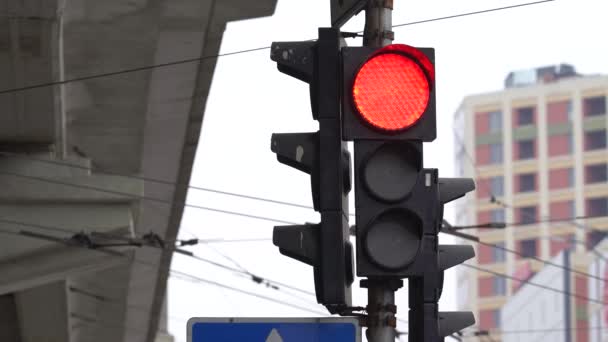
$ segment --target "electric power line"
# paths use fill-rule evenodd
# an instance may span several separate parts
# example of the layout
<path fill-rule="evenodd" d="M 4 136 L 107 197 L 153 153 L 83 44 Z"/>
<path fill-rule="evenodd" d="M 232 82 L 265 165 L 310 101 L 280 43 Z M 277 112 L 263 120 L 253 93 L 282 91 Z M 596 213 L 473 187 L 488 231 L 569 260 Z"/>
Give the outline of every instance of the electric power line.
<path fill-rule="evenodd" d="M 0 171 L 0 175 L 3 175 L 42 182 L 89 190 L 126 197 L 132 199 L 159 203 L 170 206 L 177 206 L 183 208 L 191 208 L 215 212 L 254 219 L 290 225 L 295 225 L 299 223 L 279 219 L 256 215 L 221 209 L 186 203 L 185 201 L 174 201 L 142 195 L 135 195 L 125 192 L 103 188 L 95 186 L 79 184 L 47 178 L 28 175 L 4 171 Z"/>
<path fill-rule="evenodd" d="M 224 243 L 231 243 L 250 242 L 272 241 L 272 239 L 270 238 L 254 238 L 232 239 L 226 239 L 219 238 L 215 239 L 199 239 L 199 242 L 203 244 Z"/>
<path fill-rule="evenodd" d="M 516 281 L 521 283 L 526 284 L 543 289 L 554 292 L 562 294 L 587 301 L 587 302 L 591 302 L 604 305 L 608 305 L 608 302 L 605 302 L 567 291 L 562 290 L 543 285 L 542 284 L 534 283 L 528 280 L 519 278 L 509 275 L 473 265 L 468 263 L 464 263 L 460 265 L 474 269 L 482 272 L 492 274 L 496 276 Z"/>
<path fill-rule="evenodd" d="M 200 186 L 191 185 L 187 183 L 173 182 L 155 178 L 133 175 L 127 175 L 115 172 L 79 165 L 58 161 L 27 156 L 19 153 L 7 152 L 0 152 L 0 155 L 3 155 L 21 159 L 54 165 L 83 170 L 100 174 L 110 175 L 139 180 L 171 186 L 186 186 L 190 189 L 195 190 L 220 194 L 254 200 L 289 206 L 306 209 L 313 209 L 313 207 L 306 205 L 285 201 L 277 200 L 261 197 L 214 189 Z"/>
<path fill-rule="evenodd" d="M 32 85 L 4 90 L 0 90 L 0 95 L 8 93 L 12 93 L 41 88 L 78 82 L 94 79 L 102 78 L 155 69 L 197 62 L 208 59 L 212 59 L 239 54 L 269 49 L 271 47 L 258 47 L 260 48 L 255 48 L 213 55 L 191 58 L 156 64 L 148 66 L 144 66 L 97 74 L 67 79 L 66 80 L 49 82 Z"/>
<path fill-rule="evenodd" d="M 516 226 L 547 222 L 568 222 L 575 226 L 584 230 L 588 230 L 603 233 L 607 232 L 600 230 L 593 226 L 580 224 L 575 220 L 582 219 L 607 217 L 605 216 L 576 216 L 571 218 L 561 219 L 552 219 L 550 218 L 538 220 L 534 214 L 520 211 L 522 215 L 532 219 L 530 222 L 522 222 L 507 224 L 509 226 Z M 455 129 L 453 129 L 454 136 L 456 137 L 456 142 L 459 146 L 459 147 L 465 155 L 465 159 L 467 159 L 469 164 L 473 167 L 475 175 L 475 179 L 479 180 L 479 166 L 475 164 L 475 162 L 471 154 L 468 150 L 463 140 L 458 135 Z M 484 187 L 488 194 L 490 194 L 490 201 L 506 209 L 516 210 L 516 207 L 503 201 L 498 199 L 491 188 L 485 181 L 477 181 L 476 183 Z"/>
<path fill-rule="evenodd" d="M 11 176 L 58 184 L 72 187 L 88 189 L 96 191 L 104 192 L 146 200 L 154 201 L 167 204 L 172 204 L 177 202 L 145 196 L 136 196 L 123 192 L 106 189 L 87 185 L 83 185 L 67 182 L 54 180 L 46 178 L 32 176 L 9 172 L 0 171 L 0 174 L 6 174 Z M 183 206 L 219 212 L 223 213 L 268 221 L 292 224 L 297 224 L 294 222 L 287 221 L 255 215 L 246 214 L 238 212 L 189 204 L 183 202 Z M 549 261 L 534 256 L 535 260 L 569 271 L 582 275 L 605 281 L 605 279 L 594 276 L 582 271 L 575 270 L 565 266 L 558 265 Z M 500 248 L 511 253 L 515 253 L 523 257 L 523 253 L 490 244 L 486 244 L 490 246 L 496 246 L 493 248 Z M 18 222 L 13 222 L 11 223 L 18 224 Z M 479 243 L 480 241 L 472 240 Z"/>
<path fill-rule="evenodd" d="M 394 25 L 393 24 L 392 28 L 408 26 L 412 25 L 432 22 L 462 17 L 493 12 L 510 9 L 541 4 L 555 1 L 557 0 L 545 0 L 543 1 L 531 2 L 496 8 L 489 9 L 477 11 L 464 13 L 429 19 L 400 24 Z M 357 33 L 364 33 L 361 31 Z"/>
<path fill-rule="evenodd" d="M 209 280 L 201 278 L 185 272 L 172 269 L 169 268 L 169 273 L 178 277 L 187 278 L 184 280 L 194 280 L 197 282 L 204 283 L 243 293 L 252 296 L 274 302 L 280 304 L 293 307 L 302 310 L 318 314 L 326 315 L 325 314 L 315 310 L 310 309 L 294 304 L 286 302 L 273 298 L 247 291 Z M 198 257 L 193 256 L 195 259 L 212 264 L 218 267 L 224 268 L 235 272 L 244 273 L 241 270 L 228 266 Z M 132 262 L 142 265 L 154 268 L 163 268 L 159 265 L 137 259 L 133 259 Z M 14 232 L 3 230 L 0 232 L 7 234 L 13 234 L 18 236 L 36 238 L 42 239 L 37 237 L 19 234 L 19 232 Z M 92 250 L 100 252 L 104 252 L 105 251 L 94 248 L 90 248 L 83 246 L 74 244 L 69 246 Z M 295 287 L 283 284 L 292 289 L 307 293 L 311 293 L 304 290 L 299 289 Z M 112 256 L 128 258 L 125 254 L 117 254 Z M 274 287 L 273 289 L 280 291 L 280 288 Z M 28 225 L 25 223 L 21 223 L 21 225 Z M 0 222 L 5 221 L 0 218 Z M 302 299 L 299 296 L 295 298 Z"/>
<path fill-rule="evenodd" d="M 547 260 L 534 256 L 530 256 L 518 251 L 507 248 L 503 246 L 493 244 L 481 241 L 477 241 L 471 240 L 481 245 L 484 245 L 493 248 L 502 250 L 506 252 L 514 254 L 520 256 L 524 258 L 528 258 L 542 263 L 546 265 L 551 266 L 558 268 L 577 274 L 590 278 L 596 279 L 605 282 L 607 281 L 607 279 L 599 276 L 593 275 L 589 273 L 577 270 L 573 268 L 555 263 L 551 261 Z"/>
<path fill-rule="evenodd" d="M 0 95 L 10 93 L 18 92 L 40 88 L 66 84 L 94 79 L 102 78 L 137 72 L 144 71 L 197 62 L 204 60 L 258 51 L 270 49 L 270 46 L 261 47 L 211 55 L 178 60 L 146 66 L 142 66 L 134 68 L 130 68 L 116 71 L 84 76 L 58 81 L 49 82 L 9 89 L 0 90 Z M 429 19 L 424 20 L 393 25 L 392 28 L 401 27 L 450 19 L 498 11 L 534 5 L 556 1 L 557 0 L 546 0 L 542 1 L 531 2 L 514 5 L 488 9 Z"/>
<path fill-rule="evenodd" d="M 245 275 L 253 281 L 259 284 L 264 284 L 276 290 L 280 290 L 279 287 L 283 287 L 309 295 L 314 296 L 316 295 L 309 291 L 290 285 L 263 277 L 255 274 L 247 270 L 233 267 L 191 254 L 181 253 L 186 256 L 213 266 L 237 273 Z M 9 234 L 37 239 L 43 239 L 48 240 L 52 237 L 52 241 L 59 243 L 67 244 L 70 238 L 64 238 L 45 236 L 33 234 L 29 232 L 19 231 L 11 231 L 0 229 L 0 233 Z M 73 233 L 73 231 L 52 226 L 35 224 L 30 224 L 25 222 L 10 220 L 6 220 L 0 217 L 0 222 L 1 222 L 24 226 L 45 230 L 57 231 Z M 103 253 L 120 254 L 119 252 L 104 249 L 105 245 L 101 244 L 96 248 L 89 248 Z M 143 247 L 143 246 L 162 249 L 168 249 L 157 245 L 144 245 L 130 245 L 136 247 Z M 75 243 L 68 245 L 78 247 L 83 247 Z"/>
<path fill-rule="evenodd" d="M 509 330 L 492 330 L 488 331 L 490 334 L 495 335 L 518 334 L 548 333 L 555 332 L 578 331 L 606 330 L 608 330 L 608 327 L 603 327 L 599 326 L 597 327 L 582 327 L 560 328 L 533 329 Z M 478 336 L 473 332 L 462 333 L 464 337 L 473 337 Z"/>

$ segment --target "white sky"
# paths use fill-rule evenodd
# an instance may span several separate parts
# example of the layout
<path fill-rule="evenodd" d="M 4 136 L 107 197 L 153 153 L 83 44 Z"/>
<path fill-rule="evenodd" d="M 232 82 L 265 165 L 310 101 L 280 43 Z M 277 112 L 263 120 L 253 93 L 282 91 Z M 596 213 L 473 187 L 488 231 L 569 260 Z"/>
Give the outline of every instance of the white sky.
<path fill-rule="evenodd" d="M 606 45 L 608 2 L 604 0 L 558 0 L 551 3 L 399 28 L 395 28 L 395 42 L 435 48 L 438 114 L 438 140 L 425 146 L 425 167 L 438 167 L 442 177 L 453 176 L 452 115 L 465 95 L 501 89 L 508 71 L 561 63 L 572 63 L 581 73 L 608 73 L 608 51 Z M 269 50 L 219 58 L 207 106 L 191 184 L 240 193 L 311 205 L 309 176 L 277 162 L 270 148 L 271 133 L 316 131 L 318 127 L 310 113 L 308 85 L 277 71 L 275 63 L 269 60 Z M 313 314 L 208 285 L 196 284 L 177 279 L 169 279 L 169 329 L 179 342 L 186 342 L 186 320 L 190 317 L 251 316 L 308 317 Z M 316 38 L 318 27 L 330 25 L 329 0 L 279 0 L 274 17 L 230 23 L 225 33 L 221 53 L 271 45 L 271 41 L 295 41 Z M 229 256 L 251 272 L 314 292 L 311 267 L 281 255 L 271 241 L 213 244 L 213 248 Z M 273 223 L 195 209 L 186 208 L 180 233 L 182 238 L 192 237 L 189 232 L 200 238 L 271 238 Z M 443 0 L 405 1 L 395 0 L 392 24 L 396 24 L 521 3 L 525 1 L 489 0 Z M 187 203 L 197 204 L 299 222 L 318 222 L 318 214 L 312 211 L 190 190 Z M 211 280 L 323 311 L 314 298 L 296 293 L 302 300 L 262 286 L 223 270 L 177 255 L 171 267 Z M 444 288 L 442 310 L 455 310 L 455 285 L 453 273 L 449 271 Z M 207 246 L 201 245 L 192 249 L 197 255 L 224 263 L 232 264 Z M 403 289 L 397 294 L 398 316 L 407 320 L 407 291 Z M 363 30 L 362 13 L 344 27 L 345 32 Z M 366 293 L 355 288 L 354 305 L 366 305 Z M 360 45 L 360 41 L 350 40 L 349 45 Z M 407 326 L 399 324 L 399 330 L 407 330 Z M 449 209 L 445 218 L 453 217 Z"/>

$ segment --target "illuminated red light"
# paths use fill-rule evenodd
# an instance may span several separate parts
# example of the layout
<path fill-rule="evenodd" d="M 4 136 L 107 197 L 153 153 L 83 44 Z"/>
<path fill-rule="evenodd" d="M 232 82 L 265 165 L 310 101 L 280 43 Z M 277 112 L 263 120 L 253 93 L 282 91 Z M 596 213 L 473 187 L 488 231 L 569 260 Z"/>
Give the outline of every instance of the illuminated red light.
<path fill-rule="evenodd" d="M 420 119 L 427 107 L 431 89 L 429 77 L 421 65 L 402 51 L 416 50 L 406 45 L 391 45 L 381 50 L 364 64 L 358 72 L 355 78 L 352 91 L 355 106 L 363 119 L 376 128 L 386 131 L 398 131 L 410 127 Z M 428 60 L 424 60 L 422 64 L 426 67 Z"/>

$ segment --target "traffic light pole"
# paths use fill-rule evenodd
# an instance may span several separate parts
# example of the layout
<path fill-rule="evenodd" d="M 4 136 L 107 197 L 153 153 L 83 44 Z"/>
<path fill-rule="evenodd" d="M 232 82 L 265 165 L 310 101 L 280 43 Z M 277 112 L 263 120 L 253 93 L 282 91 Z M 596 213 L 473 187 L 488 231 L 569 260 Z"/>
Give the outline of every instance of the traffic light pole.
<path fill-rule="evenodd" d="M 366 336 L 368 341 L 373 342 L 394 342 L 396 337 L 396 320 L 395 315 L 397 309 L 395 303 L 395 293 L 403 284 L 402 280 L 398 279 L 367 279 L 362 281 L 362 287 L 368 287 L 367 326 Z"/>
<path fill-rule="evenodd" d="M 362 287 L 367 287 L 368 291 L 367 320 L 367 324 L 368 328 L 366 332 L 368 341 L 373 342 L 394 342 L 396 337 L 396 317 L 395 293 L 403 284 L 402 280 L 396 279 L 392 280 L 386 279 L 367 279 L 362 281 Z M 394 37 L 392 29 L 392 18 L 393 0 L 369 0 L 365 9 L 366 17 L 363 41 L 363 45 L 369 47 L 382 47 L 391 44 Z"/>
<path fill-rule="evenodd" d="M 369 0 L 365 9 L 366 13 L 365 27 L 364 32 L 363 45 L 369 47 L 382 47 L 391 44 L 394 38 L 394 34 L 392 30 L 392 18 L 393 0 Z"/>

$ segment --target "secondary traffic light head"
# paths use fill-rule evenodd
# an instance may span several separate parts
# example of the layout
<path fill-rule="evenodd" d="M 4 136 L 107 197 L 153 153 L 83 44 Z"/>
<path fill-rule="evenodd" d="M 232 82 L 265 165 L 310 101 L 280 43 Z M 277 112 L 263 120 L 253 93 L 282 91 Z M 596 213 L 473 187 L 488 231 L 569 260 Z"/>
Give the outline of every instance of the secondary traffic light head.
<path fill-rule="evenodd" d="M 406 45 L 396 44 L 377 49 L 362 47 L 342 48 L 342 57 L 343 78 L 342 82 L 343 134 L 345 140 L 370 139 L 406 139 L 432 141 L 436 137 L 433 49 L 419 49 Z"/>
<path fill-rule="evenodd" d="M 319 29 L 319 39 L 315 41 L 273 43 L 271 49 L 271 59 L 275 61 L 280 71 L 310 84 L 310 89 L 313 118 L 319 122 L 319 131 L 314 133 L 300 133 L 272 134 L 271 150 L 276 153 L 279 161 L 311 175 L 311 180 L 314 209 L 321 213 L 321 223 L 314 225 L 275 227 L 273 241 L 283 254 L 314 266 L 315 288 L 318 302 L 324 304 L 332 314 L 351 306 L 351 285 L 353 281 L 352 248 L 349 239 L 348 212 L 348 194 L 351 189 L 350 170 L 350 155 L 341 137 L 339 79 L 340 36 L 338 29 Z"/>

